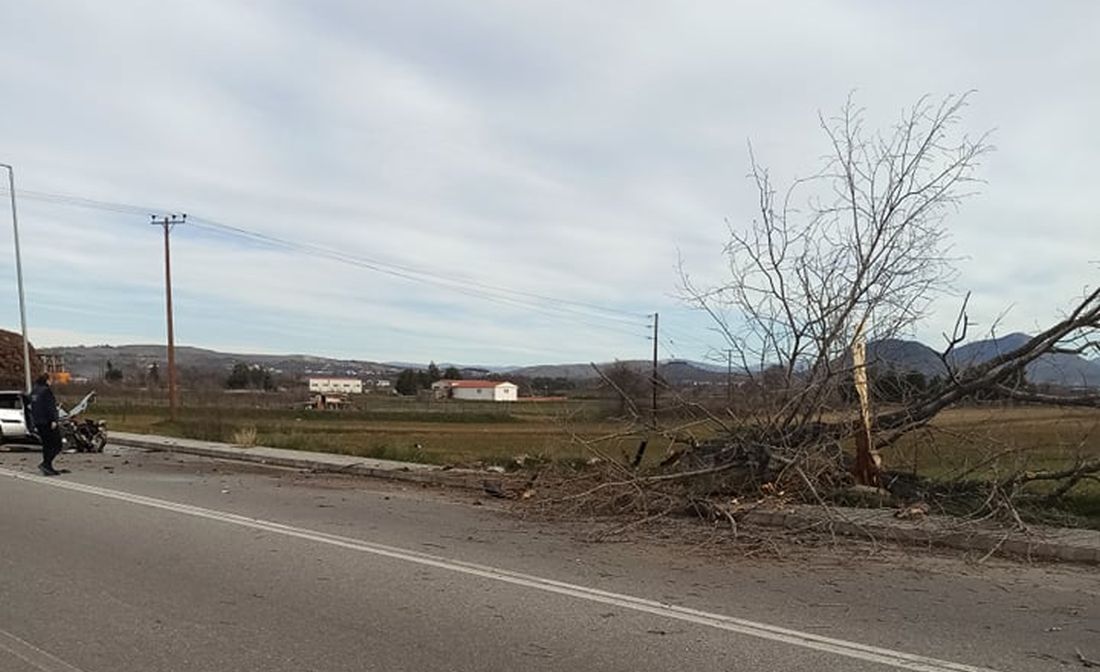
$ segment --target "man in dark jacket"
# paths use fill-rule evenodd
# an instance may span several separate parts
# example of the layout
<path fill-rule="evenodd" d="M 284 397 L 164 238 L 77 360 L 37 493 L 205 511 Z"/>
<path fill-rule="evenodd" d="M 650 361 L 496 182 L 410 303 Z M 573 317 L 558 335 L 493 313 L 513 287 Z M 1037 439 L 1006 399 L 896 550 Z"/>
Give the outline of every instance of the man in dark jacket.
<path fill-rule="evenodd" d="M 57 401 L 52 390 L 49 385 L 48 375 L 44 374 L 36 379 L 31 395 L 31 413 L 36 432 L 42 444 L 43 460 L 38 468 L 44 476 L 55 476 L 60 474 L 53 468 L 53 460 L 62 450 L 62 440 L 58 425 L 59 417 Z"/>

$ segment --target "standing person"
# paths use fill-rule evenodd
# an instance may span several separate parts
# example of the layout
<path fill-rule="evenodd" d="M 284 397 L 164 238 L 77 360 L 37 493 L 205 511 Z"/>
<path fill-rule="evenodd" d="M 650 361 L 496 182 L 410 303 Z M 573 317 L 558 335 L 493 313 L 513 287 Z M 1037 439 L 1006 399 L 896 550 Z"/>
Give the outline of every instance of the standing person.
<path fill-rule="evenodd" d="M 46 476 L 55 476 L 60 474 L 53 466 L 53 460 L 62 450 L 62 440 L 58 425 L 59 416 L 56 398 L 49 384 L 49 378 L 47 374 L 42 374 L 35 381 L 35 385 L 31 394 L 31 413 L 35 428 L 42 445 L 43 461 L 38 467 L 40 472 Z"/>

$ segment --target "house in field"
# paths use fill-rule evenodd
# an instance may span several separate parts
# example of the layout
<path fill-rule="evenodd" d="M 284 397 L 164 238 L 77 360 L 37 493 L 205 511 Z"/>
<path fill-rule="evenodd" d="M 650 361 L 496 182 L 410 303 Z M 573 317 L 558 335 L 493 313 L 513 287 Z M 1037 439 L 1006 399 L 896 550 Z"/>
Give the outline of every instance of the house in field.
<path fill-rule="evenodd" d="M 438 399 L 448 399 L 479 401 L 516 401 L 518 397 L 518 386 L 509 382 L 482 380 L 448 380 L 444 379 L 432 383 L 433 396 Z"/>
<path fill-rule="evenodd" d="M 321 394 L 363 394 L 363 384 L 361 379 L 345 377 L 310 377 L 308 380 L 310 392 Z"/>

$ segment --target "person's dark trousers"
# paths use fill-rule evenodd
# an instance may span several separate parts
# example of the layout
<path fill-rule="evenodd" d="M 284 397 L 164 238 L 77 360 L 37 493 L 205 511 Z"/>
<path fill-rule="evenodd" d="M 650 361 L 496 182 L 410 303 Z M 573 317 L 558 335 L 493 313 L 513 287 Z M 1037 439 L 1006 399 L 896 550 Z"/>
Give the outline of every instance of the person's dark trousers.
<path fill-rule="evenodd" d="M 41 425 L 36 427 L 39 436 L 41 440 L 43 457 L 42 465 L 48 470 L 54 470 L 53 461 L 62 449 L 62 440 L 59 430 L 48 425 Z"/>

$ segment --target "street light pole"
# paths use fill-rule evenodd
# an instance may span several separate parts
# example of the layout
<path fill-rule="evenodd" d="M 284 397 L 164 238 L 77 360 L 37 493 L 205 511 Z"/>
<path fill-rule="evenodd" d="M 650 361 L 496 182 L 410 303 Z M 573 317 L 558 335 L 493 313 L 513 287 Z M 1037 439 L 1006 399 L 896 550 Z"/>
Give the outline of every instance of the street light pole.
<path fill-rule="evenodd" d="M 9 190 L 11 206 L 18 292 L 23 346 L 23 352 L 26 392 L 30 393 L 32 386 L 32 380 L 26 312 L 18 228 L 18 224 L 14 178 L 14 170 L 11 165 L 0 163 L 0 167 L 6 168 L 9 175 Z"/>

